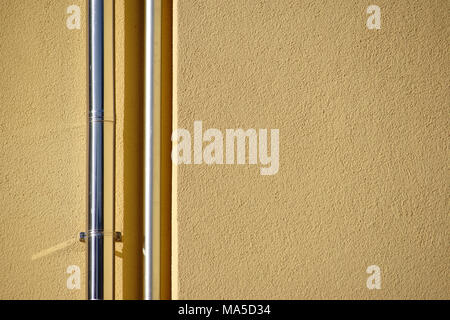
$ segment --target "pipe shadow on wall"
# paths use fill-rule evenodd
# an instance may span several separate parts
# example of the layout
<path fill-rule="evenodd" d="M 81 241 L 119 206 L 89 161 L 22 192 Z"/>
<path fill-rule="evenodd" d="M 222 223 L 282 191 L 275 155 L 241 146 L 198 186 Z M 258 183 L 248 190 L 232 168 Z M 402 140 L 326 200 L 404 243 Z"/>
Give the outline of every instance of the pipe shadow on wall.
<path fill-rule="evenodd" d="M 161 266 L 160 270 L 161 290 L 161 300 L 170 300 L 172 295 L 171 284 L 171 258 L 171 239 L 172 235 L 171 228 L 172 163 L 171 156 L 171 151 L 172 145 L 171 138 L 173 126 L 173 109 L 172 105 L 173 75 L 173 1 L 162 0 L 162 32 L 161 47 L 162 51 L 161 56 L 161 184 L 161 197 L 160 201 L 161 205 L 161 210 L 160 214 L 161 222 L 161 237 L 160 248 Z"/>
<path fill-rule="evenodd" d="M 123 299 L 128 300 L 143 299 L 143 257 L 142 253 L 144 240 L 143 227 L 144 137 L 145 49 L 145 0 L 125 0 L 124 5 L 125 22 L 124 69 L 125 76 L 124 99 L 124 134 L 123 138 L 124 166 L 124 183 L 123 187 L 124 215 L 124 239 L 122 256 L 123 266 Z M 172 125 L 172 24 L 173 2 L 163 0 L 162 4 L 161 83 L 161 143 L 160 208 L 160 238 L 160 298 L 164 300 L 171 300 L 171 184 L 172 178 L 171 143 Z"/>
<path fill-rule="evenodd" d="M 144 79 L 145 25 L 145 0 L 125 0 L 124 4 L 125 8 L 125 73 L 124 116 L 124 184 L 123 189 L 124 195 L 124 221 L 123 268 L 123 300 L 135 300 L 142 299 L 143 285 L 142 265 L 143 261 L 142 251 L 143 241 L 143 221 L 142 217 L 143 207 L 143 144 L 144 128 L 143 124 L 144 114 Z"/>

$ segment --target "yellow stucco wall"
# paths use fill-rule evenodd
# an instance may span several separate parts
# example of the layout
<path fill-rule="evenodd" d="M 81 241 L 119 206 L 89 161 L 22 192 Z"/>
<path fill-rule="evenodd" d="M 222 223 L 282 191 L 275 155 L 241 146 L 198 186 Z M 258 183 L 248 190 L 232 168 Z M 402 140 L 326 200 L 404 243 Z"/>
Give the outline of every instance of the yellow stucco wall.
<path fill-rule="evenodd" d="M 450 298 L 449 265 L 448 139 L 450 94 L 448 88 L 449 75 L 448 42 L 450 1 L 315 1 L 311 0 L 257 1 L 238 0 L 218 1 L 177 0 L 175 4 L 174 20 L 175 66 L 174 98 L 175 128 L 186 128 L 193 134 L 193 122 L 202 120 L 204 129 L 280 129 L 280 172 L 273 176 L 260 176 L 258 166 L 225 166 L 185 165 L 174 167 L 173 220 L 173 298 L 259 298 L 363 298 Z M 366 8 L 372 4 L 380 5 L 382 12 L 382 30 L 368 30 Z M 382 290 L 367 290 L 366 267 L 377 264 L 381 269 Z"/>
<path fill-rule="evenodd" d="M 280 128 L 280 171 L 276 176 L 261 177 L 257 166 L 174 166 L 173 211 L 172 294 L 174 298 L 449 298 L 448 228 L 448 151 L 449 67 L 447 55 L 449 1 L 375 1 L 382 9 L 382 29 L 369 31 L 365 26 L 367 1 L 205 1 L 179 0 L 174 3 L 174 127 L 192 129 L 194 120 L 202 120 L 206 128 Z M 86 17 L 84 0 L 0 1 L 0 299 L 85 299 L 85 246 L 76 241 L 77 233 L 86 229 Z M 116 0 L 116 230 L 124 232 L 124 243 L 116 246 L 116 298 L 134 299 L 142 297 L 141 258 L 142 116 L 143 0 Z M 382 290 L 368 291 L 366 268 L 373 263 L 382 268 Z M 82 30 L 68 30 L 66 8 L 75 4 L 82 8 Z M 71 264 L 81 267 L 81 290 L 67 290 L 67 269 Z M 164 83 L 163 96 L 171 98 Z"/>
<path fill-rule="evenodd" d="M 84 280 L 80 290 L 68 291 L 66 283 L 69 276 L 66 271 L 70 265 L 80 266 L 83 280 L 85 255 L 84 246 L 77 242 L 77 233 L 85 230 L 86 208 L 86 46 L 86 25 L 83 19 L 82 30 L 70 30 L 66 27 L 67 7 L 73 4 L 79 5 L 84 12 L 85 1 L 44 1 L 40 0 L 12 1 L 0 1 L 0 216 L 0 299 L 80 299 L 84 297 Z"/>
<path fill-rule="evenodd" d="M 86 138 L 87 112 L 86 1 L 28 0 L 26 1 L 0 1 L 0 203 L 2 207 L 0 217 L 0 299 L 85 299 L 85 246 L 77 241 L 78 233 L 86 229 Z M 130 58 L 139 54 L 141 46 L 137 29 L 142 28 L 143 18 L 137 19 L 135 15 L 142 11 L 142 1 L 115 0 L 116 38 L 116 175 L 116 230 L 124 232 L 124 242 L 116 245 L 116 299 L 136 299 L 142 296 L 141 274 L 142 238 L 140 218 L 140 139 L 143 130 L 139 125 L 142 91 L 139 86 L 141 60 Z M 67 7 L 77 5 L 81 10 L 81 30 L 70 30 L 66 27 Z M 79 290 L 67 290 L 67 268 L 72 265 L 80 267 L 81 285 Z M 125 51 L 125 35 L 129 42 Z M 125 76 L 130 84 L 125 87 Z"/>

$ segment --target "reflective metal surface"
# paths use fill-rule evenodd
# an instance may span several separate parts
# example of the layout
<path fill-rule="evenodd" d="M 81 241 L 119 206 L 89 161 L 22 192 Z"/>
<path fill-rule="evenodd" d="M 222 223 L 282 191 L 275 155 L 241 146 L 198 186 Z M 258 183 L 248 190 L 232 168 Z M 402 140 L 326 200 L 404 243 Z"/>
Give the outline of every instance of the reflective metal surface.
<path fill-rule="evenodd" d="M 89 179 L 88 230 L 87 234 L 88 240 L 88 300 L 100 300 L 104 299 L 104 267 L 104 206 L 103 202 L 104 182 L 104 169 L 103 165 L 104 151 L 103 145 L 104 143 L 104 4 L 103 0 L 89 0 L 89 115 Z"/>
<path fill-rule="evenodd" d="M 144 236 L 145 240 L 144 249 L 144 296 L 145 300 L 152 300 L 152 274 L 153 270 L 152 265 L 153 261 L 152 256 L 152 238 L 153 234 L 152 229 L 153 209 L 152 211 L 153 199 L 153 110 L 154 89 L 153 87 L 154 69 L 153 65 L 154 49 L 154 0 L 146 0 L 146 38 L 145 42 L 146 46 L 145 63 L 145 178 L 144 195 L 145 199 L 144 208 Z"/>

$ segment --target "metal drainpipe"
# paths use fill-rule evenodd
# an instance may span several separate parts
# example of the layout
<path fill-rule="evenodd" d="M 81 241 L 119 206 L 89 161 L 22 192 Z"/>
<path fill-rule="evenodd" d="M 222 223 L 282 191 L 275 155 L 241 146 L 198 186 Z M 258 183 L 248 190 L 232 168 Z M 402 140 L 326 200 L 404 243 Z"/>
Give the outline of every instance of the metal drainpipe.
<path fill-rule="evenodd" d="M 152 240 L 153 234 L 152 229 L 153 209 L 152 211 L 153 199 L 153 110 L 154 88 L 153 90 L 154 75 L 153 61 L 154 55 L 154 0 L 146 0 L 146 38 L 145 42 L 146 46 L 145 59 L 145 176 L 144 195 L 145 199 L 144 208 L 144 236 L 145 240 L 144 249 L 144 300 L 152 300 L 152 272 L 153 270 L 152 265 L 153 261 L 152 256 Z"/>
<path fill-rule="evenodd" d="M 114 241 L 121 241 L 121 233 L 110 234 L 104 230 L 105 219 L 104 212 L 104 193 L 105 189 L 104 182 L 104 132 L 105 128 L 104 103 L 104 91 L 105 87 L 104 76 L 104 21 L 105 7 L 104 0 L 89 0 L 89 179 L 89 197 L 88 230 L 87 234 L 82 233 L 80 237 L 82 241 L 88 241 L 88 300 L 103 300 L 105 296 L 104 288 L 105 284 L 105 237 L 113 237 Z M 144 190 L 145 194 L 144 231 L 145 236 L 144 251 L 144 297 L 147 301 L 152 299 L 152 233 L 153 177 L 153 77 L 154 0 L 146 0 L 146 54 L 145 125 L 145 181 Z"/>
<path fill-rule="evenodd" d="M 103 204 L 104 194 L 104 0 L 89 0 L 89 115 L 89 196 L 88 229 L 87 233 L 88 243 L 88 300 L 104 300 L 104 202 Z"/>
<path fill-rule="evenodd" d="M 88 277 L 87 292 L 88 300 L 114 300 L 114 262 L 115 242 L 122 242 L 122 236 L 120 232 L 114 232 L 114 140 L 115 133 L 114 78 L 114 0 L 88 0 L 89 16 L 88 20 L 89 30 L 89 39 L 88 43 L 89 51 L 89 131 L 88 154 L 88 231 L 80 233 L 80 241 L 88 243 L 87 258 L 87 273 Z"/>

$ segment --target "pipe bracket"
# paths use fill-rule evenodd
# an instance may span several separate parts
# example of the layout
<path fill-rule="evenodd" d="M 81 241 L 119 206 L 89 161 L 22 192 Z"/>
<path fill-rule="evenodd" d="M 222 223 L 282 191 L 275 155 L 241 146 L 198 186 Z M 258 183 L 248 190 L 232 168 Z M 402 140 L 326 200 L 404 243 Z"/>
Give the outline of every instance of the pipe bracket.
<path fill-rule="evenodd" d="M 86 243 L 89 238 L 100 236 L 103 237 L 111 236 L 113 237 L 115 242 L 119 242 L 119 243 L 123 242 L 123 237 L 121 232 L 112 232 L 94 231 L 90 231 L 89 233 L 83 232 L 82 231 L 79 235 L 79 241 L 83 243 Z"/>

